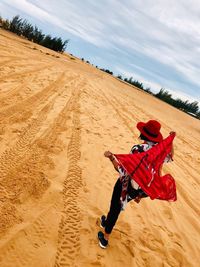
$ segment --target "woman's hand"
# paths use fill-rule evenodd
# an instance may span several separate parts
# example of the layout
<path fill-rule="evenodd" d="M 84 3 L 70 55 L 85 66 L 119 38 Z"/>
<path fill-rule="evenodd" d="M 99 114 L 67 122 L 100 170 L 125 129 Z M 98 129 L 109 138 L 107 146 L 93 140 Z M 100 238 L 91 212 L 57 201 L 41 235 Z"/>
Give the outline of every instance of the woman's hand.
<path fill-rule="evenodd" d="M 108 158 L 110 158 L 114 155 L 109 151 L 105 151 L 104 156 Z"/>
<path fill-rule="evenodd" d="M 139 203 L 141 201 L 141 197 L 139 196 L 138 196 L 133 200 L 137 203 Z"/>

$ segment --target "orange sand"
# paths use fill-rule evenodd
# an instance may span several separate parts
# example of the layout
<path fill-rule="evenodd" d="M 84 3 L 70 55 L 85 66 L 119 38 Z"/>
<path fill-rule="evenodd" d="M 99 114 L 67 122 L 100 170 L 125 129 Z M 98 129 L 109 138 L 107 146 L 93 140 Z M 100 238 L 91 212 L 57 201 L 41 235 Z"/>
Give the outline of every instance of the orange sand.
<path fill-rule="evenodd" d="M 187 115 L 149 95 L 122 82 L 69 55 L 61 55 L 0 29 L 0 139 L 1 143 L 0 154 L 0 263 L 1 267 L 48 267 L 69 266 L 84 267 L 94 266 L 115 267 L 138 266 L 167 267 L 172 266 L 195 267 L 199 266 L 200 244 L 199 204 L 200 198 L 199 190 L 200 154 L 200 121 Z M 137 141 L 138 132 L 135 126 L 138 121 L 146 121 L 153 118 L 160 121 L 163 127 L 162 131 L 165 137 L 172 129 L 178 133 L 175 142 L 175 161 L 171 164 L 166 165 L 165 170 L 173 175 L 177 180 L 178 202 L 169 203 L 156 200 L 144 199 L 139 205 L 132 201 L 121 215 L 111 238 L 109 247 L 106 251 L 98 247 L 96 235 L 98 230 L 97 219 L 100 215 L 107 212 L 112 191 L 117 175 L 109 161 L 103 157 L 104 151 L 108 149 L 115 153 L 127 153 Z"/>

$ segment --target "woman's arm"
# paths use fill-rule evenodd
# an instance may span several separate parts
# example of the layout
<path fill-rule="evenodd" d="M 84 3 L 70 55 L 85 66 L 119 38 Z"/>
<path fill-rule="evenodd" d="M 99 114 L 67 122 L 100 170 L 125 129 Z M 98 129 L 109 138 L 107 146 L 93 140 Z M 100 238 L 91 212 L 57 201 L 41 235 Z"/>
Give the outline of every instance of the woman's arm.
<path fill-rule="evenodd" d="M 166 157 L 164 160 L 164 163 L 167 163 L 173 161 L 174 153 L 174 147 L 172 142 L 172 146 L 171 151 Z M 161 164 L 159 171 L 159 175 L 162 176 L 162 170 L 163 166 Z M 169 133 L 170 135 L 175 133 L 176 132 L 172 131 Z"/>
<path fill-rule="evenodd" d="M 118 167 L 119 165 L 114 156 L 112 153 L 113 152 L 108 151 L 107 150 L 104 154 L 105 157 L 109 158 L 113 165 L 115 169 L 115 170 L 119 172 L 118 169 Z"/>
<path fill-rule="evenodd" d="M 173 160 L 174 154 L 174 147 L 172 143 L 171 156 L 172 161 Z M 170 135 L 175 133 L 176 132 L 172 131 L 171 130 Z"/>

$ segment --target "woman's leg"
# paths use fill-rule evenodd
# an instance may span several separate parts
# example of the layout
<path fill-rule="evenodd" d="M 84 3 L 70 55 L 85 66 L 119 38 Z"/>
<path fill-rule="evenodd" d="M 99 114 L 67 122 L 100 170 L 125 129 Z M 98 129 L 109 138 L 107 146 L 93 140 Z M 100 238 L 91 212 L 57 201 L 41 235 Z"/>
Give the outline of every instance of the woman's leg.
<path fill-rule="evenodd" d="M 105 238 L 108 239 L 110 233 L 111 233 L 114 226 L 117 220 L 121 210 L 121 204 L 120 200 L 122 188 L 122 185 L 120 179 L 118 179 L 114 187 L 114 188 L 111 201 L 110 209 L 106 218 L 105 229 Z"/>

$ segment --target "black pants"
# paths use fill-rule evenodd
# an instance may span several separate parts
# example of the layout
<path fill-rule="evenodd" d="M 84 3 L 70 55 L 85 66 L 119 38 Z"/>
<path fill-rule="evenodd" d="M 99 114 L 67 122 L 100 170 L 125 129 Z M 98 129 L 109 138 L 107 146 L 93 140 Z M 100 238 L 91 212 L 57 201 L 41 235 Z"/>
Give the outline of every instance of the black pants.
<path fill-rule="evenodd" d="M 117 220 L 121 210 L 121 204 L 120 200 L 122 188 L 122 184 L 120 180 L 121 179 L 118 179 L 114 187 L 114 188 L 111 201 L 110 209 L 107 216 L 106 221 L 105 232 L 108 234 L 110 234 Z M 128 193 L 131 198 L 129 201 L 135 198 L 140 194 L 140 196 L 145 197 L 147 196 L 141 189 L 137 190 L 133 189 L 130 182 L 129 181 L 128 189 Z"/>

